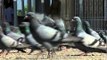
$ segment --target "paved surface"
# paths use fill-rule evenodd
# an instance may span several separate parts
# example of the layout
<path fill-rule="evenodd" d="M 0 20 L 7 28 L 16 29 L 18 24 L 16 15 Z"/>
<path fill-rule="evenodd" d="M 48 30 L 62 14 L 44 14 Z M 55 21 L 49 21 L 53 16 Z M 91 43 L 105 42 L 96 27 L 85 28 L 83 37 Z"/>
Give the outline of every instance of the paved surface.
<path fill-rule="evenodd" d="M 22 52 L 17 53 L 17 51 L 13 50 L 7 55 L 5 55 L 5 53 L 0 55 L 0 60 L 107 60 L 106 57 L 107 59 L 107 54 L 105 53 L 100 53 L 96 52 L 92 53 L 88 53 L 88 56 L 72 56 L 74 55 L 83 53 L 77 49 L 74 49 L 70 48 L 70 49 L 59 51 L 56 52 L 56 56 L 55 54 L 54 57 L 49 59 L 47 59 L 47 52 L 41 55 L 37 58 L 37 53 L 38 53 L 40 52 L 36 50 L 30 55 L 29 55 L 26 53 L 20 53 Z M 31 51 L 29 50 L 31 49 L 26 49 L 27 52 Z"/>

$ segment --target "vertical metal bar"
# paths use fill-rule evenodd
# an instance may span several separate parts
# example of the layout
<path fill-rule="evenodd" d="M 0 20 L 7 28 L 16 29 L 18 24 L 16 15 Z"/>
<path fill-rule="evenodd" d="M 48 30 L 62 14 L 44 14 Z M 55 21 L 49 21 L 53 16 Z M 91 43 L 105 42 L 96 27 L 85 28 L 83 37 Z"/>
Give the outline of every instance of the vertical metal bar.
<path fill-rule="evenodd" d="M 14 26 L 18 26 L 17 15 L 17 1 L 16 0 L 12 0 L 15 2 L 13 2 L 14 6 Z"/>
<path fill-rule="evenodd" d="M 104 27 L 105 25 L 104 30 L 106 30 L 107 29 L 106 26 L 106 22 L 105 22 L 107 18 L 107 0 L 103 0 L 103 5 L 104 3 L 103 7 L 104 5 L 103 9 L 104 8 L 103 12 L 104 16 L 103 19 L 104 17 L 103 23 L 104 21 Z"/>
<path fill-rule="evenodd" d="M 79 15 L 82 19 L 83 15 L 83 0 L 79 0 L 79 6 L 80 12 L 79 10 Z"/>
<path fill-rule="evenodd" d="M 0 0 L 0 24 L 1 26 L 2 16 L 2 10 L 3 6 L 2 8 L 3 3 L 2 0 Z"/>
<path fill-rule="evenodd" d="M 85 10 L 86 20 L 88 20 L 87 17 L 87 0 L 83 0 L 85 1 L 85 6 L 84 8 L 86 11 Z"/>
<path fill-rule="evenodd" d="M 107 17 L 107 0 L 104 0 L 104 18 L 106 21 Z"/>
<path fill-rule="evenodd" d="M 94 24 L 95 30 L 99 30 L 101 26 L 101 25 L 96 26 L 96 22 L 100 22 L 97 20 L 100 20 L 96 17 L 98 17 L 98 7 L 99 3 L 98 5 L 98 0 L 96 0 L 95 5 L 96 8 L 94 12 L 96 11 L 95 15 L 95 19 L 93 20 L 95 20 Z"/>
<path fill-rule="evenodd" d="M 75 0 L 75 16 L 79 15 L 78 14 L 78 0 Z"/>
<path fill-rule="evenodd" d="M 65 13 L 65 18 L 67 21 L 67 16 L 68 18 L 67 13 L 67 6 L 68 8 L 67 4 L 67 0 L 64 1 L 66 2 L 65 5 L 66 5 L 65 10 L 66 8 Z"/>
<path fill-rule="evenodd" d="M 36 2 L 37 1 L 33 0 L 33 12 L 36 12 L 35 8 L 36 10 L 36 5 L 35 7 L 36 3 Z"/>
<path fill-rule="evenodd" d="M 102 3 L 98 1 L 100 0 L 97 0 L 96 5 L 97 9 L 96 7 L 97 14 L 96 12 L 96 24 L 95 23 L 96 29 L 98 32 L 99 28 L 101 29 L 99 26 L 99 24 L 97 26 L 97 23 L 99 23 L 99 21 L 102 21 L 98 18 L 100 18 L 99 13 L 100 12 L 99 8 L 99 6 L 100 8 L 99 3 Z M 101 23 L 103 22 L 100 22 Z"/>
<path fill-rule="evenodd" d="M 95 1 L 97 0 L 92 0 L 93 4 L 92 2 L 93 6 L 92 12 L 93 10 L 92 15 L 92 19 L 94 19 L 90 22 L 92 22 L 93 29 L 95 29 L 94 24 L 95 23 L 93 23 L 95 19 L 94 20 L 95 16 L 95 12 L 96 14 L 95 10 L 96 6 L 95 8 Z"/>
<path fill-rule="evenodd" d="M 40 13 L 44 13 L 44 0 L 36 0 L 36 12 Z"/>
<path fill-rule="evenodd" d="M 76 0 L 75 1 L 75 8 L 74 6 L 75 10 L 74 13 L 75 11 L 75 17 L 76 15 Z"/>
<path fill-rule="evenodd" d="M 28 12 L 31 12 L 32 11 L 31 4 L 31 0 L 27 0 L 28 4 Z"/>
<path fill-rule="evenodd" d="M 25 13 L 24 4 L 24 0 L 21 0 L 22 6 L 22 14 L 24 17 Z"/>

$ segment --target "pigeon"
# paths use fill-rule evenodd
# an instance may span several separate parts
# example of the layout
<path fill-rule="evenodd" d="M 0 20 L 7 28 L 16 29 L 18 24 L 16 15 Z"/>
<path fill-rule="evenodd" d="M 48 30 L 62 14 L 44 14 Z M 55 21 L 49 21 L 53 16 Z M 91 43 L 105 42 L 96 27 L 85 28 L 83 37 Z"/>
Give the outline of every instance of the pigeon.
<path fill-rule="evenodd" d="M 30 30 L 31 30 L 31 32 L 34 38 L 37 39 L 37 41 L 42 44 L 48 50 L 48 54 L 50 56 L 50 54 L 52 52 L 52 50 L 54 50 L 52 44 L 50 43 L 52 39 L 53 41 L 56 41 L 62 39 L 64 35 L 61 35 L 61 33 L 58 31 L 48 26 L 45 26 L 45 25 L 41 24 L 38 22 L 37 18 L 35 17 L 35 13 L 31 13 L 30 11 L 27 15 L 28 17 L 27 18 L 30 18 L 31 20 L 28 21 L 30 22 Z M 36 19 L 36 20 L 35 19 Z M 52 33 L 53 32 L 53 33 Z M 61 36 L 60 35 L 61 35 Z"/>
<path fill-rule="evenodd" d="M 35 40 L 30 31 L 30 29 L 29 22 L 23 22 L 19 25 L 24 28 L 25 33 L 27 42 L 31 45 L 31 50 L 29 54 L 31 54 L 34 50 L 38 48 L 41 49 L 42 52 L 42 45 L 37 42 L 36 39 Z"/>
<path fill-rule="evenodd" d="M 47 50 L 48 51 L 48 55 L 49 57 L 51 53 L 54 52 L 54 48 L 52 47 L 57 46 L 63 41 L 64 41 L 64 38 L 66 42 L 66 39 L 63 37 L 67 34 L 64 34 L 58 30 L 48 26 L 42 24 L 37 21 L 39 20 L 35 17 L 35 13 L 29 12 L 28 12 L 25 17 L 25 20 L 28 20 L 26 21 L 30 23 L 30 28 L 32 35 L 37 41 L 38 42 L 44 46 Z M 70 39 L 71 41 L 73 40 L 71 39 Z M 74 38 L 74 40 L 75 40 L 75 39 Z M 58 42 L 60 43 L 57 43 Z"/>
<path fill-rule="evenodd" d="M 17 41 L 20 41 L 20 42 L 25 43 L 26 41 L 25 41 L 25 35 L 23 33 L 21 33 L 20 29 L 19 29 L 19 27 L 16 27 L 16 26 L 10 26 L 10 28 L 13 33 L 15 33 L 20 36 L 16 36 L 17 38 L 14 37 L 14 39 L 16 39 Z M 12 35 L 10 34 L 11 37 L 13 37 Z M 9 35 L 9 34 L 8 35 Z M 15 36 L 15 35 L 14 36 Z"/>
<path fill-rule="evenodd" d="M 25 35 L 20 32 L 18 28 L 19 27 L 10 26 L 9 23 L 5 22 L 4 23 L 4 29 L 3 29 L 6 35 L 16 40 L 16 41 L 25 42 Z"/>
<path fill-rule="evenodd" d="M 77 16 L 76 15 L 73 19 L 73 21 L 76 21 L 77 22 L 76 29 L 76 36 L 79 37 L 83 38 L 81 41 L 81 42 L 74 44 L 78 47 L 77 48 L 84 52 L 83 55 L 87 55 L 88 52 L 100 51 L 105 53 L 106 51 L 106 47 L 101 47 L 105 45 L 102 45 L 105 43 L 99 40 L 97 40 L 97 38 L 93 36 L 86 33 L 83 28 L 81 19 Z M 80 55 L 81 55 L 81 54 L 80 53 Z"/>
<path fill-rule="evenodd" d="M 88 21 L 84 21 L 84 23 L 83 23 L 85 27 L 83 28 L 85 28 L 87 33 L 93 36 L 98 40 L 103 41 L 103 40 L 96 31 L 93 30 L 90 26 L 89 22 Z"/>
<path fill-rule="evenodd" d="M 13 48 L 23 52 L 23 48 L 26 48 L 31 46 L 27 44 L 22 44 L 22 43 L 17 41 L 10 37 L 4 34 L 3 31 L 2 27 L 0 25 L 0 43 L 2 43 L 4 47 L 2 51 L 3 53 L 6 48 L 7 51 L 6 56 L 9 52 L 11 48 L 12 49 Z"/>
<path fill-rule="evenodd" d="M 41 24 L 54 28 L 56 27 L 55 22 L 53 19 L 48 16 L 45 15 L 43 21 L 42 19 Z"/>
<path fill-rule="evenodd" d="M 65 34 L 65 32 L 67 36 L 68 36 L 70 32 L 68 31 L 66 31 L 65 24 L 63 19 L 59 17 L 50 18 L 50 17 L 45 15 L 43 20 L 41 21 L 42 23 L 43 24 L 50 27 L 54 28 L 60 31 Z"/>
<path fill-rule="evenodd" d="M 104 32 L 105 31 L 99 31 L 99 34 L 102 39 L 103 39 L 106 44 L 107 44 L 107 37 Z"/>
<path fill-rule="evenodd" d="M 38 20 L 38 22 L 42 24 L 56 29 L 62 32 L 62 33 L 66 33 L 66 29 L 65 26 L 63 19 L 58 17 L 54 17 L 53 19 L 48 16 L 44 15 L 39 15 L 39 13 L 29 12 L 36 15 L 35 16 Z M 42 16 L 42 19 L 38 18 L 41 16 Z M 44 16 L 44 17 L 43 18 L 43 16 Z"/>
<path fill-rule="evenodd" d="M 35 14 L 35 16 L 40 24 L 46 25 L 47 26 L 54 27 L 55 23 L 55 21 L 51 18 L 48 16 L 47 16 L 44 14 L 32 12 L 29 12 Z"/>
<path fill-rule="evenodd" d="M 58 17 L 54 17 L 53 19 L 54 19 L 56 27 L 56 29 L 64 33 L 66 33 L 66 28 L 65 27 L 64 20 L 62 18 Z"/>

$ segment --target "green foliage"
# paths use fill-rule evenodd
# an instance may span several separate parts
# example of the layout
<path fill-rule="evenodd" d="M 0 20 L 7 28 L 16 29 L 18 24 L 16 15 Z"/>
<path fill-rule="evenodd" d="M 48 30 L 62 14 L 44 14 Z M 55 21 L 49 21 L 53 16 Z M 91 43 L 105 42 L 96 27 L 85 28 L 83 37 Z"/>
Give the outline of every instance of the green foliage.
<path fill-rule="evenodd" d="M 17 14 L 18 16 L 22 16 L 22 10 L 17 10 Z"/>
<path fill-rule="evenodd" d="M 22 16 L 23 14 L 22 15 L 22 10 L 17 10 L 17 14 L 18 16 Z M 24 9 L 25 14 L 26 14 L 28 10 L 27 6 L 25 6 Z"/>
<path fill-rule="evenodd" d="M 26 14 L 28 10 L 28 7 L 26 6 L 24 7 L 25 13 Z"/>

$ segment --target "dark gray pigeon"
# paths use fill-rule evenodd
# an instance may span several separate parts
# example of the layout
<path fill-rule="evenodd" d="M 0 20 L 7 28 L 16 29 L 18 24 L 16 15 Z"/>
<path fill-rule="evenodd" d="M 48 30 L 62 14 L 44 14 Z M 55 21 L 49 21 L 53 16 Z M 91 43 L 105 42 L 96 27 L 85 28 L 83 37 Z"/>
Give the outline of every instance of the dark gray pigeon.
<path fill-rule="evenodd" d="M 84 21 L 83 24 L 83 26 L 86 26 L 83 28 L 87 29 L 85 31 L 89 34 L 93 36 L 98 40 L 103 41 L 103 40 L 96 31 L 92 29 L 88 21 Z"/>
<path fill-rule="evenodd" d="M 99 31 L 99 34 L 102 39 L 103 39 L 106 44 L 107 44 L 107 34 L 106 36 L 104 31 Z"/>
<path fill-rule="evenodd" d="M 21 28 L 22 26 L 25 32 L 27 42 L 31 45 L 31 50 L 29 54 L 31 54 L 34 50 L 38 48 L 41 49 L 42 52 L 42 45 L 37 42 L 36 39 L 35 40 L 30 31 L 30 27 L 29 24 L 30 26 L 29 22 L 23 22 L 20 24 Z"/>
<path fill-rule="evenodd" d="M 67 34 L 64 34 L 58 30 L 55 29 L 51 27 L 43 25 L 44 24 L 39 23 L 37 18 L 35 17 L 35 13 L 29 12 L 28 12 L 25 18 L 25 20 L 27 20 L 30 24 L 30 28 L 32 35 L 37 41 L 38 42 L 44 46 L 48 51 L 49 55 L 48 53 L 49 57 L 51 53 L 54 49 L 54 46 L 58 46 L 61 42 L 65 40 L 65 43 L 67 41 L 66 38 L 64 40 L 64 36 Z M 74 39 L 72 39 L 72 36 L 71 39 L 69 41 L 75 40 L 74 41 L 76 40 Z M 60 42 L 56 44 L 55 45 L 56 42 Z M 81 40 L 79 37 L 78 40 Z"/>
<path fill-rule="evenodd" d="M 48 16 L 47 16 L 43 14 L 31 12 L 29 12 L 35 14 L 35 17 L 39 23 L 53 28 L 58 30 L 65 34 L 65 32 L 67 37 L 69 35 L 67 31 L 66 32 L 65 24 L 63 19 L 59 17 L 54 17 L 53 19 Z M 40 17 L 41 17 L 41 18 L 40 19 Z"/>

